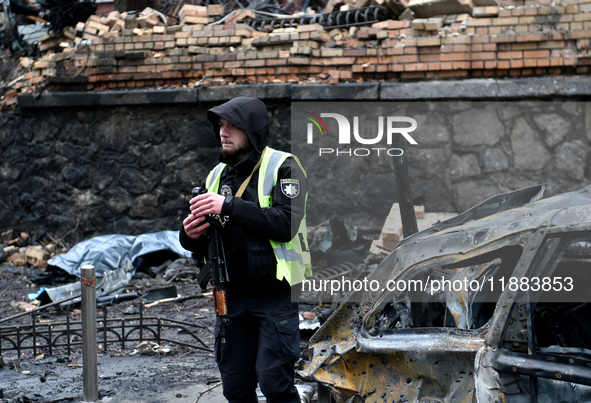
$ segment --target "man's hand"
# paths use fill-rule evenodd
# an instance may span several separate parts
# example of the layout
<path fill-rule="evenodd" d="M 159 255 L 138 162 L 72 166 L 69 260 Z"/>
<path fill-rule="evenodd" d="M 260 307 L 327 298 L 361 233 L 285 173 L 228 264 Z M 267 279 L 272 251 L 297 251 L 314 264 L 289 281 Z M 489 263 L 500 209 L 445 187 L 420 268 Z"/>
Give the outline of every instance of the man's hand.
<path fill-rule="evenodd" d="M 209 193 L 203 194 L 191 199 L 189 203 L 190 203 L 190 209 L 192 214 L 198 217 L 204 216 L 208 214 L 220 215 L 225 197 L 221 195 L 214 193 Z"/>
<path fill-rule="evenodd" d="M 184 219 L 183 224 L 184 229 L 186 233 L 190 238 L 197 239 L 209 228 L 210 224 L 208 223 L 203 224 L 207 217 L 203 216 L 198 217 L 193 214 L 189 214 L 187 218 Z"/>

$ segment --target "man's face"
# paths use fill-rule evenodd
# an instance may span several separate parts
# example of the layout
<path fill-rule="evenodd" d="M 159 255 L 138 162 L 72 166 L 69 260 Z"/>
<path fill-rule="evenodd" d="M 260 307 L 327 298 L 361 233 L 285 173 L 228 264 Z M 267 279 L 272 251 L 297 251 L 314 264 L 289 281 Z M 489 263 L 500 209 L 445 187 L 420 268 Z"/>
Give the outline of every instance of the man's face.
<path fill-rule="evenodd" d="M 236 127 L 221 117 L 219 121 L 220 129 L 220 136 L 222 148 L 221 154 L 225 157 L 233 158 L 240 162 L 247 158 L 253 150 L 253 148 L 245 132 L 242 130 Z"/>

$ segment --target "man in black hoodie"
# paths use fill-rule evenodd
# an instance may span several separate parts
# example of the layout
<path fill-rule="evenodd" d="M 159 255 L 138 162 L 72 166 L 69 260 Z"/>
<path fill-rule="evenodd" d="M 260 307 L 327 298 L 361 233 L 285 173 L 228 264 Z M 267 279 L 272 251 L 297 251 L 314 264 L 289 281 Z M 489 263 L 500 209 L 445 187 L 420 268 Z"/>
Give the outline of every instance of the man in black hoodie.
<path fill-rule="evenodd" d="M 296 289 L 305 275 L 310 275 L 309 253 L 306 244 L 305 221 L 306 186 L 305 173 L 295 156 L 267 147 L 269 124 L 266 107 L 262 101 L 253 98 L 239 97 L 208 111 L 208 117 L 221 148 L 219 158 L 220 164 L 212 170 L 202 185 L 208 189 L 208 193 L 190 199 L 190 215 L 184 220 L 180 235 L 181 244 L 199 260 L 208 256 L 205 234 L 209 227 L 205 217 L 211 214 L 223 217 L 224 225 L 220 232 L 225 252 L 228 280 L 225 284 L 228 313 L 225 320 L 225 338 L 220 337 L 220 317 L 217 318 L 215 333 L 216 361 L 220 370 L 225 396 L 230 403 L 255 403 L 257 381 L 269 403 L 296 403 L 300 401 L 294 382 L 294 363 L 299 357 L 299 320 L 298 303 L 292 299 L 292 290 Z"/>

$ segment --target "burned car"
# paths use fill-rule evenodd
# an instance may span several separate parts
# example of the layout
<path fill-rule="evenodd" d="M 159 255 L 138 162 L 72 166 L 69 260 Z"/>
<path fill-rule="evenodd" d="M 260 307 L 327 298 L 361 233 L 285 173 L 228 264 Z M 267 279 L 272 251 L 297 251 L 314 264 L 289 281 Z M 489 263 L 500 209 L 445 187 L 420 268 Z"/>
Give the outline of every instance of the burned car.
<path fill-rule="evenodd" d="M 340 402 L 591 402 L 591 191 L 591 187 L 543 199 L 544 185 L 539 185 L 493 197 L 458 216 L 404 239 L 365 280 L 380 286 L 351 293 L 310 340 L 299 363 L 298 375 L 306 380 L 319 382 L 319 403 Z"/>

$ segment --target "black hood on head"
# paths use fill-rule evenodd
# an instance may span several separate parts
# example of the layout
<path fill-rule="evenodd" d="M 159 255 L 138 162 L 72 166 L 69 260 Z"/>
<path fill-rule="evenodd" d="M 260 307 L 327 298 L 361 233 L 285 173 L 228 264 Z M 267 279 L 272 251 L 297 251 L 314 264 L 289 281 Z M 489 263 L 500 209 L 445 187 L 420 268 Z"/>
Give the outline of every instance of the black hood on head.
<path fill-rule="evenodd" d="M 264 103 L 259 99 L 247 97 L 237 97 L 219 106 L 214 107 L 207 112 L 208 119 L 213 125 L 217 141 L 221 146 L 219 118 L 222 118 L 245 132 L 259 155 L 267 144 L 269 132 L 269 122 L 267 114 L 267 109 Z"/>

